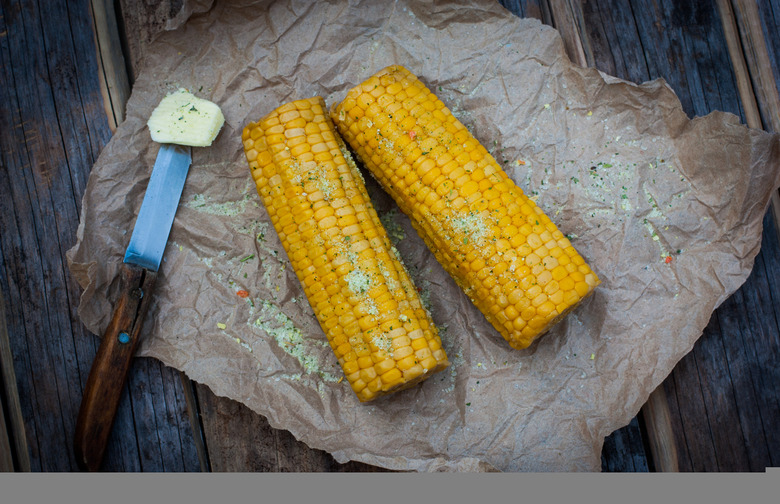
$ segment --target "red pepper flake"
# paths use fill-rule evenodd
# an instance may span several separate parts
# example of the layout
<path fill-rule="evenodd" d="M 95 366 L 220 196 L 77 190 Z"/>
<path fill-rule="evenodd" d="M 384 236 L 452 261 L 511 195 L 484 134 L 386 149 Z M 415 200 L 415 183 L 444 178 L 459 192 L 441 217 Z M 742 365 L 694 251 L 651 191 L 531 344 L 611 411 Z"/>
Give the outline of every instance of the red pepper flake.
<path fill-rule="evenodd" d="M 236 293 L 239 297 L 243 298 L 247 298 L 249 295 L 248 291 L 244 290 L 240 290 Z"/>
<path fill-rule="evenodd" d="M 667 264 L 671 263 L 673 259 L 672 256 L 666 256 L 665 261 L 666 265 Z"/>
<path fill-rule="evenodd" d="M 416 136 L 416 132 L 414 130 L 410 130 L 408 133 L 409 136 L 411 140 L 414 140 Z"/>

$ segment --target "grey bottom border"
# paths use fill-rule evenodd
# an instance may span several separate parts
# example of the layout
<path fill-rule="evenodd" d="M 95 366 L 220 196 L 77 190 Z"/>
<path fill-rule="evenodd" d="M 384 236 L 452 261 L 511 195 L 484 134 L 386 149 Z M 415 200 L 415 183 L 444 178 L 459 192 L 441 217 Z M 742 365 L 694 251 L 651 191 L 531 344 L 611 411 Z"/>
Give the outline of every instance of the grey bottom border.
<path fill-rule="evenodd" d="M 519 503 L 554 502 L 559 504 L 588 502 L 673 503 L 677 502 L 776 503 L 780 488 L 780 468 L 767 468 L 765 473 L 655 473 L 633 474 L 493 473 L 487 474 L 465 473 L 406 474 L 390 473 L 279 473 L 161 474 L 140 473 L 126 474 L 111 473 L 89 474 L 61 473 L 0 473 L 0 502 L 11 504 L 69 502 L 123 504 L 192 502 L 204 502 L 220 504 L 289 502 L 302 504 L 337 503 L 382 504 L 426 504 L 432 502 L 443 502 L 455 504 L 513 502 Z"/>

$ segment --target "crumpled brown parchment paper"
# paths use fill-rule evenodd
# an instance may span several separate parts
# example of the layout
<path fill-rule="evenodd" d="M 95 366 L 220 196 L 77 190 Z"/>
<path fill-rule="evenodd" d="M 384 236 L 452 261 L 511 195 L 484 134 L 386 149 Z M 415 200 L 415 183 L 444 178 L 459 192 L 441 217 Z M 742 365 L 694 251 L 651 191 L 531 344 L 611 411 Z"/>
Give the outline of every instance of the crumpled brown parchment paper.
<path fill-rule="evenodd" d="M 660 80 L 637 86 L 569 63 L 557 32 L 533 20 L 518 19 L 492 1 L 444 3 L 366 2 L 218 2 L 205 12 L 199 8 L 181 25 L 156 40 L 127 105 L 127 117 L 95 164 L 88 183 L 76 245 L 68 253 L 70 268 L 84 289 L 78 312 L 89 330 L 101 335 L 109 320 L 118 285 L 116 277 L 157 152 L 144 123 L 164 94 L 181 86 L 220 105 L 227 121 L 214 146 L 193 151 L 193 163 L 167 247 L 140 354 L 157 358 L 220 394 L 244 403 L 313 448 L 328 450 L 340 463 L 350 459 L 401 470 L 598 471 L 603 438 L 626 424 L 701 334 L 713 310 L 745 281 L 760 246 L 761 223 L 771 192 L 780 185 L 778 137 L 741 126 L 735 116 L 719 112 L 689 121 L 673 92 Z M 359 404 L 348 386 L 304 296 L 253 185 L 239 139 L 244 126 L 286 101 L 320 94 L 330 104 L 379 69 L 395 63 L 404 65 L 430 86 L 569 237 L 603 281 L 595 293 L 549 333 L 524 351 L 511 350 L 444 272 L 388 197 L 367 179 L 378 210 L 440 328 L 452 366 L 417 387 L 371 404 Z"/>

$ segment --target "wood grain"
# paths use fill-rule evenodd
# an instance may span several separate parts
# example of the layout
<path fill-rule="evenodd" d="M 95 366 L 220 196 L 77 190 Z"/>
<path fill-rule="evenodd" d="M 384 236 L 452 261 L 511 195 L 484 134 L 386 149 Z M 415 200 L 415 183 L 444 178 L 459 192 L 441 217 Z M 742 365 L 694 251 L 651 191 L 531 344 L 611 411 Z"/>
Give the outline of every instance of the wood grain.
<path fill-rule="evenodd" d="M 0 230 L 0 288 L 5 296 L 6 320 L 20 402 L 18 413 L 24 426 L 23 433 L 30 471 L 72 471 L 78 469 L 72 447 L 76 418 L 82 391 L 99 339 L 85 330 L 76 313 L 81 290 L 66 267 L 65 252 L 74 245 L 83 195 L 91 166 L 111 135 L 98 78 L 97 52 L 89 0 L 46 3 L 44 10 L 33 0 L 17 0 L 0 3 L 0 98 L 4 106 L 0 108 L 0 151 L 3 169 L 0 173 Z M 139 469 L 137 427 L 162 418 L 124 418 L 106 457 L 106 470 Z M 133 409 L 126 391 L 120 411 L 129 416 Z M 168 411 L 163 403 L 156 406 L 165 421 Z M 178 382 L 178 376 L 168 374 L 163 379 Z"/>
<path fill-rule="evenodd" d="M 3 271 L 2 288 L 6 292 L 9 333 L 26 432 L 32 470 L 57 470 L 75 466 L 68 440 L 75 420 L 77 398 L 81 389 L 78 375 L 67 372 L 75 357 L 78 343 L 73 338 L 74 314 L 69 296 L 77 297 L 76 285 L 65 275 L 64 252 L 74 236 L 79 214 L 72 195 L 79 190 L 74 186 L 87 177 L 72 176 L 67 167 L 67 162 L 90 164 L 94 159 L 89 140 L 90 128 L 78 114 L 78 108 L 57 107 L 57 103 L 80 102 L 76 88 L 78 80 L 75 67 L 77 49 L 70 34 L 60 26 L 42 32 L 42 27 L 61 23 L 62 4 L 43 11 L 23 7 L 17 2 L 3 4 L 2 51 L 3 67 L 3 104 L 0 121 L 4 125 L 2 138 L 3 166 L 0 183 L 4 194 L 1 218 Z M 46 46 L 61 48 L 49 60 Z M 42 74 L 62 84 L 54 90 Z M 51 119 L 58 114 L 62 117 L 62 127 Z"/>
<path fill-rule="evenodd" d="M 551 25 L 555 27 L 561 35 L 566 53 L 572 62 L 582 67 L 593 66 L 594 59 L 587 35 L 584 32 L 584 20 L 581 2 L 569 0 L 548 0 L 549 7 L 552 17 Z"/>
<path fill-rule="evenodd" d="M 499 3 L 513 14 L 525 18 L 533 18 L 541 21 L 542 23 L 550 25 L 552 22 L 552 16 L 550 12 L 549 3 L 545 0 L 499 0 Z"/>
<path fill-rule="evenodd" d="M 0 472 L 14 472 L 14 465 L 12 453 L 13 451 L 12 445 L 8 435 L 8 430 L 5 419 L 5 403 L 0 396 Z"/>
<path fill-rule="evenodd" d="M 679 467 L 676 443 L 671 424 L 671 414 L 669 409 L 668 400 L 662 384 L 653 391 L 642 408 L 641 413 L 646 426 L 647 437 L 654 470 L 658 472 L 679 472 Z"/>
<path fill-rule="evenodd" d="M 767 130 L 780 132 L 780 97 L 773 73 L 773 67 L 766 42 L 758 6 L 756 1 L 734 0 L 732 5 L 742 44 L 742 50 L 750 70 L 750 77 L 753 83 L 753 88 L 756 95 L 763 125 Z M 760 123 L 750 127 L 761 127 Z"/>
<path fill-rule="evenodd" d="M 205 438 L 202 425 L 199 402 L 196 390 L 196 383 L 190 380 L 183 371 L 179 371 L 179 375 L 187 413 L 193 436 L 194 447 L 196 451 L 201 473 L 210 471 L 210 463 L 208 451 L 205 442 Z"/>
<path fill-rule="evenodd" d="M 205 385 L 198 384 L 196 388 L 202 411 L 207 412 L 208 422 L 204 416 L 204 432 L 209 452 L 212 472 L 238 472 L 250 470 L 260 472 L 385 472 L 382 468 L 356 462 L 338 464 L 329 453 L 311 448 L 299 441 L 289 431 L 272 428 L 265 417 L 257 414 L 239 402 L 217 396 Z"/>
<path fill-rule="evenodd" d="M 14 370 L 13 361 L 6 321 L 5 302 L 2 290 L 0 290 L 0 472 L 17 471 L 23 472 L 30 470 L 30 465 L 19 398 Z"/>
<path fill-rule="evenodd" d="M 646 428 L 641 424 L 642 419 L 639 415 L 631 420 L 627 426 L 617 430 L 605 438 L 601 456 L 602 472 L 647 472 L 652 469 L 649 465 L 651 461 L 647 454 L 645 435 Z"/>
<path fill-rule="evenodd" d="M 91 0 L 91 7 L 94 24 L 95 41 L 98 51 L 98 69 L 99 81 L 110 129 L 114 132 L 125 116 L 125 106 L 130 94 L 130 85 L 127 70 L 116 21 L 116 14 L 113 1 L 105 0 Z"/>
<path fill-rule="evenodd" d="M 743 106 L 746 124 L 754 128 L 760 127 L 761 120 L 751 82 L 750 76 L 742 49 L 738 28 L 730 0 L 717 0 L 717 5 L 724 32 L 724 37 L 734 70 L 738 92 Z"/>
<path fill-rule="evenodd" d="M 174 17 L 182 8 L 183 0 L 163 0 L 152 2 L 139 2 L 131 0 L 120 0 L 115 3 L 119 6 L 118 17 L 118 32 L 121 38 L 125 57 L 128 63 L 128 78 L 131 85 L 142 68 L 149 46 L 158 34 L 165 30 L 167 22 Z"/>
<path fill-rule="evenodd" d="M 756 3 L 758 10 L 759 18 L 765 40 L 765 46 L 767 50 L 774 82 L 780 84 L 780 0 L 757 0 Z"/>

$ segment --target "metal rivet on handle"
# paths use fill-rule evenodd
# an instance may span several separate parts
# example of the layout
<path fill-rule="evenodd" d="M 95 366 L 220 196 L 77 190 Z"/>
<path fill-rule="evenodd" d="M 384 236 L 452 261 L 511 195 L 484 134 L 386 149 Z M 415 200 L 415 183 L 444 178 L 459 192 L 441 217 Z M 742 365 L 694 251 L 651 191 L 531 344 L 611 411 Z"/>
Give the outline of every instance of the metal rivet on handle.
<path fill-rule="evenodd" d="M 123 331 L 119 333 L 118 338 L 119 342 L 122 344 L 126 344 L 130 342 L 130 336 L 127 332 Z"/>

